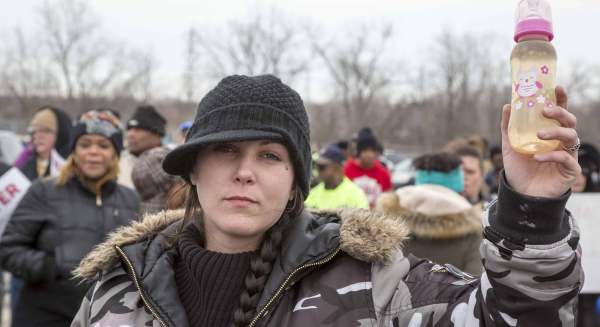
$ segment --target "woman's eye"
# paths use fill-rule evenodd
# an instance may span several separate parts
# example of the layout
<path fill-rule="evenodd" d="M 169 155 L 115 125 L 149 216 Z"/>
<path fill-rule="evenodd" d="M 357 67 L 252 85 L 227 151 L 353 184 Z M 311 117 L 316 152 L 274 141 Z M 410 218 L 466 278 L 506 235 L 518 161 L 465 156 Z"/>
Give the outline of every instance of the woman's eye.
<path fill-rule="evenodd" d="M 212 149 L 217 152 L 228 153 L 233 153 L 235 150 L 233 146 L 225 144 L 219 144 L 221 145 L 217 145 Z"/>
<path fill-rule="evenodd" d="M 273 153 L 269 152 L 265 153 L 264 152 L 263 156 L 268 159 L 277 161 L 281 161 L 281 158 L 277 155 Z"/>
<path fill-rule="evenodd" d="M 109 149 L 111 146 L 112 145 L 107 143 L 104 143 L 100 144 L 100 147 L 103 149 Z"/>

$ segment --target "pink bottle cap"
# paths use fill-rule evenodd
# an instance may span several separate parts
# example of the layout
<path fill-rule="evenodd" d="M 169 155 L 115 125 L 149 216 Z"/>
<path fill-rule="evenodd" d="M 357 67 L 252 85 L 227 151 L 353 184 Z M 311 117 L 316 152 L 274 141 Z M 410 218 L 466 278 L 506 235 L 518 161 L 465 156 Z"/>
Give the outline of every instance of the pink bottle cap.
<path fill-rule="evenodd" d="M 545 35 L 550 42 L 554 37 L 552 23 L 552 19 L 551 8 L 549 4 L 546 0 L 520 0 L 516 8 L 515 23 L 515 32 L 514 39 L 517 43 L 522 37 L 529 35 Z"/>

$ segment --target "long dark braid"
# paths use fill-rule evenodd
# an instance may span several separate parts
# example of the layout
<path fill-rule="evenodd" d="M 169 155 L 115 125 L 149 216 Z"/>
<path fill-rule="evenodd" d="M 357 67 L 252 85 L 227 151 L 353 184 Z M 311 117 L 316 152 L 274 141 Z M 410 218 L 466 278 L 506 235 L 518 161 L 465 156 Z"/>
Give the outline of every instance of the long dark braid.
<path fill-rule="evenodd" d="M 290 220 L 298 216 L 303 209 L 304 196 L 299 187 L 296 187 L 294 194 L 294 199 L 289 202 L 282 216 L 276 224 L 267 232 L 259 250 L 257 254 L 251 259 L 250 268 L 244 280 L 245 288 L 240 297 L 240 307 L 234 311 L 233 327 L 247 327 L 256 314 L 258 302 L 268 278 L 272 270 L 275 259 L 277 258 L 285 230 Z"/>

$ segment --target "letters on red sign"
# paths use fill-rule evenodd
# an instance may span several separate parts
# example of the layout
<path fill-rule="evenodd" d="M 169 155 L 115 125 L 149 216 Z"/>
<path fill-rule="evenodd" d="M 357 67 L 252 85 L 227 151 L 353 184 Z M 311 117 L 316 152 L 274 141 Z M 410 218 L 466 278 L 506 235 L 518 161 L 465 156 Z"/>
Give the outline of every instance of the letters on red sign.
<path fill-rule="evenodd" d="M 8 184 L 5 188 L 4 190 L 0 190 L 0 202 L 1 204 L 6 206 L 15 196 L 17 194 L 20 192 L 19 188 L 14 184 Z"/>

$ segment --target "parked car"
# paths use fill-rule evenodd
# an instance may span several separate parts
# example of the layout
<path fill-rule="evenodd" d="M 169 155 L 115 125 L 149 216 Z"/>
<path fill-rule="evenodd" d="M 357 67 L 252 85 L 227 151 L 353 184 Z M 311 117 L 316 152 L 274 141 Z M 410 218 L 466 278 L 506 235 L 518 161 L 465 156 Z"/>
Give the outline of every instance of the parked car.
<path fill-rule="evenodd" d="M 381 155 L 379 159 L 381 163 L 385 165 L 390 171 L 390 173 L 393 169 L 395 165 L 396 165 L 403 160 L 407 158 L 406 156 L 400 153 L 393 151 L 384 151 L 386 152 L 382 155 Z"/>
<path fill-rule="evenodd" d="M 415 173 L 416 173 L 412 163 L 414 159 L 410 158 L 406 158 L 395 165 L 391 172 L 392 182 L 394 190 L 395 189 L 408 185 L 414 184 Z"/>
<path fill-rule="evenodd" d="M 4 130 L 0 130 L 0 161 L 10 165 L 12 164 L 23 150 L 23 144 L 20 138 L 13 132 Z"/>

